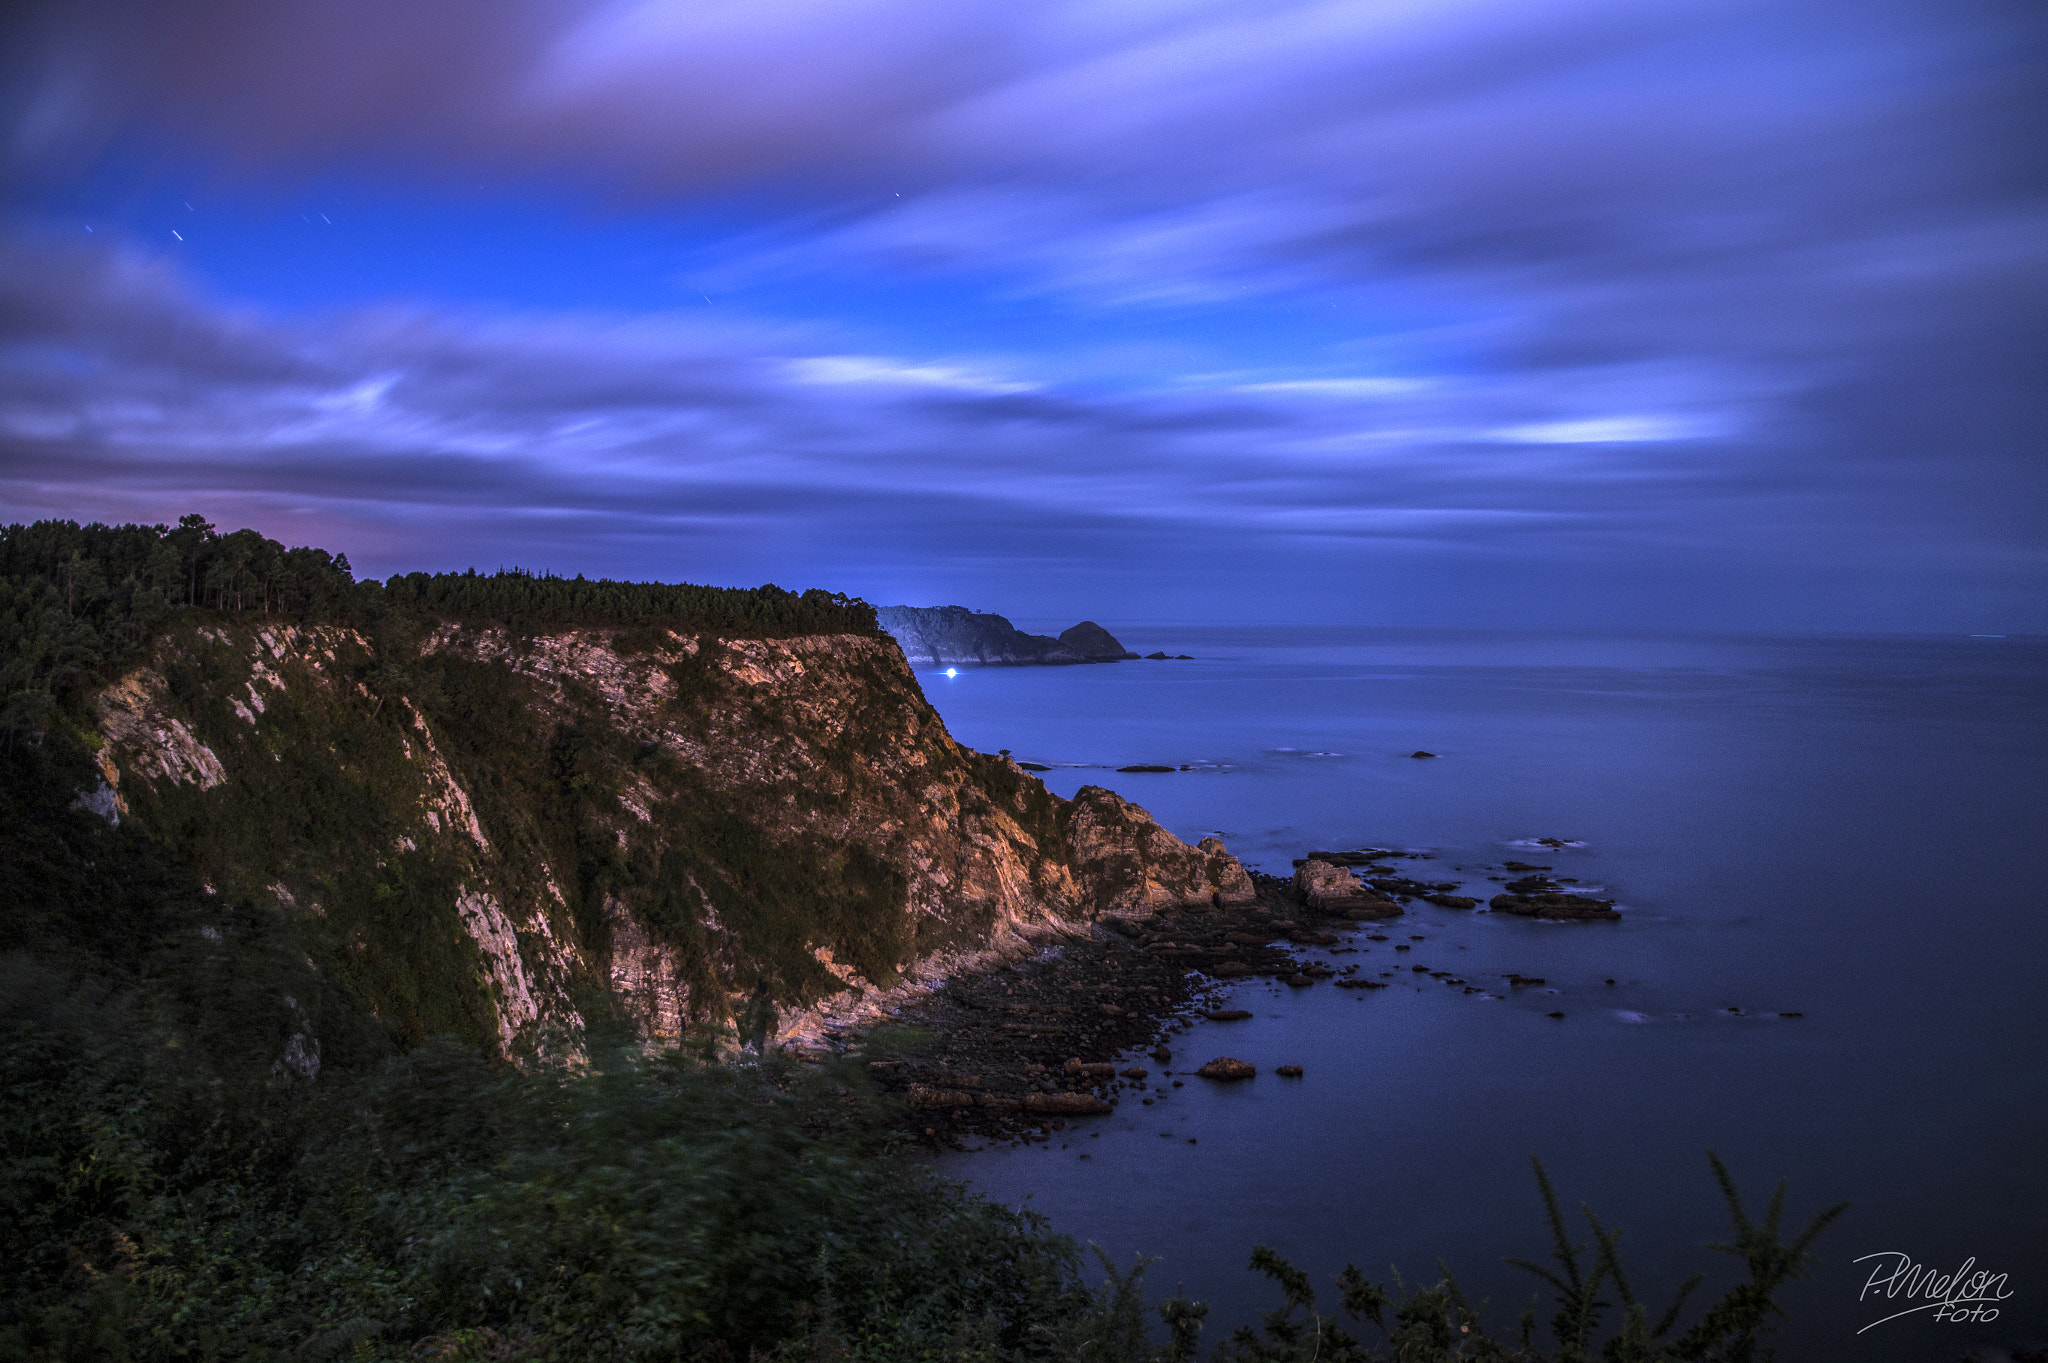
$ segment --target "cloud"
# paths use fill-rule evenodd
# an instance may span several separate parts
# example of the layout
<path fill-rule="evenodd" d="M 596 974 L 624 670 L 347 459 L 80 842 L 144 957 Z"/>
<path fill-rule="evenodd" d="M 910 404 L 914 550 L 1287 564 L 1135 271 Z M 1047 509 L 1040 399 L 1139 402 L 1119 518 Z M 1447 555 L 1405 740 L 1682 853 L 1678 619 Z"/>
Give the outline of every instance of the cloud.
<path fill-rule="evenodd" d="M 2048 204 L 2037 77 L 2048 41 L 2039 7 L 1939 0 L 1737 0 L 1714 6 L 1500 0 L 1362 6 L 1345 0 L 1205 0 L 1181 6 L 848 0 L 293 6 L 210 0 L 189 5 L 23 6 L 5 33 L 4 157 L 19 194 L 8 288 L 4 495 L 15 508 L 235 494 L 391 525 L 434 509 L 641 543 L 669 523 L 733 544 L 859 545 L 848 572 L 895 560 L 1096 563 L 1142 578 L 1173 534 L 1231 544 L 1239 562 L 1318 536 L 1526 555 L 1562 575 L 1700 580 L 1699 554 L 1792 564 L 1818 620 L 1849 600 L 1877 620 L 1893 569 L 1930 574 L 1936 599 L 2040 597 Z M 288 186 L 344 171 L 432 196 L 539 185 L 599 213 L 725 210 L 740 223 L 682 271 L 735 297 L 721 324 L 657 304 L 640 313 L 366 300 L 319 317 L 222 298 L 142 252 L 53 250 L 27 243 L 81 167 L 141 147 L 235 185 Z M 748 298 L 862 301 L 802 326 L 745 318 Z M 982 339 L 1028 314 L 1031 339 Z"/>
<path fill-rule="evenodd" d="M 1655 442 L 1696 438 L 1723 433 L 1713 424 L 1696 419 L 1661 415 L 1632 415 L 1596 417 L 1562 421 L 1541 422 L 1502 428 L 1488 433 L 1496 438 L 1513 442 L 1539 444 L 1597 444 Z"/>

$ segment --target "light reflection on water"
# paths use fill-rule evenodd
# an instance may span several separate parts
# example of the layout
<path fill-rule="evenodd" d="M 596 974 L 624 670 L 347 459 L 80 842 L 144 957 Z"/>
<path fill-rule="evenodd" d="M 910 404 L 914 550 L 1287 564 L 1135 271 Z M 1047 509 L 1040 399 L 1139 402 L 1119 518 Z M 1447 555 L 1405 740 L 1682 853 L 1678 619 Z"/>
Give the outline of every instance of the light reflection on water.
<path fill-rule="evenodd" d="M 1844 1199 L 1856 1207 L 1827 1237 L 1818 1280 L 1794 1289 L 1786 1356 L 1904 1361 L 2001 1341 L 1904 1320 L 1860 1337 L 1855 1255 L 1901 1248 L 1931 1263 L 1975 1257 L 2013 1277 L 2018 1320 L 2048 1321 L 2048 1185 L 2036 1148 L 2048 1114 L 2037 1044 L 2048 1028 L 2042 896 L 2031 870 L 2048 804 L 2048 647 L 2039 641 L 1559 637 L 1412 631 L 1233 630 L 1119 629 L 1130 648 L 1191 652 L 1196 660 L 1063 668 L 971 669 L 928 691 L 961 741 L 1046 764 L 1052 790 L 1108 783 L 1188 840 L 1218 831 L 1246 861 L 1278 874 L 1310 847 L 1392 846 L 1432 852 L 1414 873 L 1491 888 L 1478 865 L 1538 861 L 1619 897 L 1623 923 L 1542 924 L 1418 905 L 1398 927 L 1420 936 L 1386 991 L 1239 985 L 1249 1022 L 1198 1025 L 1174 1042 L 1177 1070 L 1228 1053 L 1260 1065 L 1259 1079 L 1229 1087 L 1200 1081 L 1046 1146 L 945 1157 L 941 1167 L 1116 1253 L 1163 1255 L 1151 1278 L 1213 1302 L 1212 1333 L 1277 1301 L 1243 1266 L 1252 1244 L 1273 1244 L 1325 1280 L 1349 1259 L 1373 1273 L 1430 1274 L 1439 1255 L 1508 1323 L 1530 1290 L 1500 1259 L 1539 1256 L 1547 1245 L 1527 1158 L 1540 1155 L 1569 1207 L 1583 1201 L 1625 1229 L 1640 1290 L 1653 1297 L 1714 1257 L 1697 1247 L 1725 1231 L 1703 1152 L 1720 1151 L 1758 1204 L 1786 1177 L 1795 1216 Z M 1447 969 L 1486 991 L 1469 995 L 1406 967 Z M 1544 977 L 1553 993 L 1496 986 L 1508 971 Z M 1115 774 L 1133 763 L 1205 765 L 1192 772 Z M 1393 942 L 1353 960 L 1394 969 Z M 1283 1062 L 1307 1067 L 1299 1082 L 1270 1075 Z"/>

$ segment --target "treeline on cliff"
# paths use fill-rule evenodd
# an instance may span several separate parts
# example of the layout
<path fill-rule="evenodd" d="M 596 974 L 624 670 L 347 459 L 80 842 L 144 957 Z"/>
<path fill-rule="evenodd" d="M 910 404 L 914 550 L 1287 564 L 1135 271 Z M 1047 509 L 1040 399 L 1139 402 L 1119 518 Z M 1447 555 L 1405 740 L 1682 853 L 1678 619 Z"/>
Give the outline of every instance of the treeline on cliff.
<path fill-rule="evenodd" d="M 445 619 L 504 626 L 516 632 L 568 626 L 662 629 L 732 638 L 771 638 L 828 633 L 878 634 L 874 609 L 859 599 L 819 589 L 736 588 L 562 577 L 519 570 L 396 575 L 383 582 L 356 580 L 346 556 L 311 547 L 288 548 L 247 528 L 223 534 L 198 515 L 187 515 L 175 525 L 91 524 L 54 520 L 0 527 L 0 729 L 40 727 L 71 693 L 102 680 L 130 659 L 176 612 L 198 610 L 260 615 L 291 623 L 347 624 L 376 634 L 405 633 L 420 622 Z"/>

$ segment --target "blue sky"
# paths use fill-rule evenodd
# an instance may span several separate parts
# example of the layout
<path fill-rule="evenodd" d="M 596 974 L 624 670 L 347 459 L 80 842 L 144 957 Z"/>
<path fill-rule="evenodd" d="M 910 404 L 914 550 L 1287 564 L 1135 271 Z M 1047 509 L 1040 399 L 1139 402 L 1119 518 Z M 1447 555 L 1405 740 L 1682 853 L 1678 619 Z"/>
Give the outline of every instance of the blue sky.
<path fill-rule="evenodd" d="M 2048 629 L 2042 470 L 2048 246 L 2040 9 L 2023 3 L 1162 3 L 1004 5 L 887 0 L 409 5 L 211 2 L 18 8 L 1 38 L 7 198 L 0 242 L 0 516 L 169 520 L 186 511 L 345 551 L 363 572 L 510 564 L 641 578 L 833 587 L 883 603 L 961 603 L 1036 618 L 2019 631 Z"/>

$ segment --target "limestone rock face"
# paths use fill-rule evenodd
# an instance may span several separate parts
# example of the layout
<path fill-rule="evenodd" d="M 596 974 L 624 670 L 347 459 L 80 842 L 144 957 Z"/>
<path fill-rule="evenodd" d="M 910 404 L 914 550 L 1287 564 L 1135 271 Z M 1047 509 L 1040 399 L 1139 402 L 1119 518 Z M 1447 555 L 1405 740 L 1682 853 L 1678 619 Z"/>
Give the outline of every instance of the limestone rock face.
<path fill-rule="evenodd" d="M 1060 633 L 1059 642 L 1072 652 L 1085 659 L 1097 661 L 1136 659 L 1140 655 L 1127 649 L 1102 626 L 1092 621 L 1084 621 Z"/>
<path fill-rule="evenodd" d="M 653 1045 L 708 1027 L 799 1040 L 874 1011 L 948 973 L 1088 932 L 1093 919 L 1256 896 L 1245 870 L 1214 838 L 1191 848 L 1112 791 L 1091 787 L 1064 801 L 1008 759 L 964 749 L 949 736 L 894 641 L 878 634 L 732 640 L 659 630 L 565 629 L 535 635 L 475 624 L 442 623 L 392 658 L 356 631 L 195 622 L 161 636 L 147 661 L 97 698 L 103 770 L 129 821 L 183 854 L 224 899 L 254 901 L 316 922 L 330 970 L 405 1039 L 453 1030 L 510 1057 L 572 1052 L 581 1045 L 580 993 L 607 991 Z"/>

